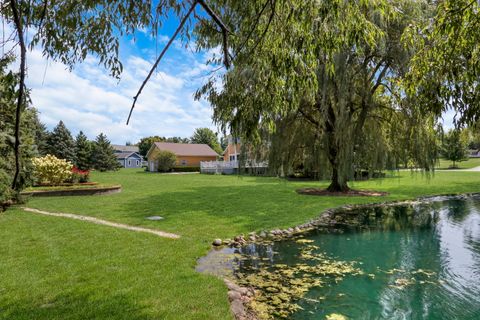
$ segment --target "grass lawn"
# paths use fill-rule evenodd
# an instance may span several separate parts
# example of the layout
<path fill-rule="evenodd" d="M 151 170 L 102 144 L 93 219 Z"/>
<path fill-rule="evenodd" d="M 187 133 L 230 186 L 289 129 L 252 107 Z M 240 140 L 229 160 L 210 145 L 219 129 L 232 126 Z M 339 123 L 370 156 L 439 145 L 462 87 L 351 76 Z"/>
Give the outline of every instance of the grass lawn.
<path fill-rule="evenodd" d="M 480 166 L 480 158 L 469 158 L 468 160 L 460 162 L 456 162 L 456 166 L 460 169 L 468 169 Z M 437 164 L 437 169 L 449 169 L 449 167 L 453 165 L 452 161 L 447 160 L 443 159 L 441 159 L 440 158 L 438 166 Z"/>
<path fill-rule="evenodd" d="M 406 199 L 426 195 L 473 192 L 480 192 L 480 172 L 437 171 L 431 179 L 419 173 L 399 172 L 396 177 L 353 183 L 353 188 L 386 191 L 391 195 L 382 198 L 360 197 L 317 197 L 296 194 L 295 189 L 302 187 L 326 186 L 327 182 L 288 182 L 274 178 L 200 175 L 174 175 L 152 174 L 134 170 L 125 169 L 111 173 L 93 173 L 92 180 L 107 184 L 122 184 L 122 193 L 102 196 L 31 198 L 27 206 L 48 211 L 83 214 L 118 222 L 154 228 L 182 235 L 178 240 L 165 239 L 150 235 L 56 217 L 48 217 L 24 212 L 18 208 L 13 208 L 0 215 L 0 319 L 231 319 L 225 286 L 221 280 L 194 272 L 196 259 L 205 254 L 214 238 L 230 238 L 238 234 L 265 229 L 290 227 L 315 217 L 324 209 L 345 204 Z M 166 219 L 159 221 L 148 221 L 145 217 L 158 214 Z"/>

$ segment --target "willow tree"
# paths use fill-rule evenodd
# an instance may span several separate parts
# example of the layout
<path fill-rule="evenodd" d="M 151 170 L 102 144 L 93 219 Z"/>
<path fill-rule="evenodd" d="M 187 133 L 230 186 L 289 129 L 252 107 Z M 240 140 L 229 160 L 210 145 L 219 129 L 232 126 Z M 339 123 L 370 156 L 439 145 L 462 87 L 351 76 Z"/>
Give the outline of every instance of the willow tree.
<path fill-rule="evenodd" d="M 388 144 L 399 148 L 398 141 L 406 142 L 401 148 L 409 150 L 410 159 L 427 170 L 433 168 L 436 155 L 427 142 L 409 149 L 410 141 L 400 140 L 392 142 L 395 134 L 391 128 L 399 121 L 409 124 L 405 119 L 411 116 L 429 118 L 418 113 L 400 86 L 412 53 L 402 45 L 402 35 L 407 25 L 418 23 L 427 16 L 428 4 L 420 1 L 302 1 L 274 0 L 248 5 L 234 1 L 224 1 L 222 19 L 230 24 L 237 35 L 230 43 L 235 56 L 233 69 L 217 77 L 213 77 L 196 95 L 206 95 L 214 107 L 214 120 L 221 126 L 252 140 L 258 140 L 263 130 L 289 137 L 292 143 L 288 144 L 288 139 L 280 139 L 280 144 L 271 143 L 273 153 L 279 150 L 280 157 L 271 158 L 270 166 L 281 168 L 295 159 L 293 144 L 304 143 L 309 161 L 329 171 L 331 180 L 328 191 L 346 191 L 355 170 L 354 164 L 361 153 L 368 166 L 385 167 L 385 161 L 378 161 Z M 205 48 L 216 47 L 222 39 L 207 27 L 200 26 L 198 30 L 199 44 Z M 429 119 L 420 126 L 404 127 L 403 132 L 429 132 L 421 140 L 432 138 L 435 119 Z M 424 124 L 430 124 L 430 128 L 424 128 Z M 385 148 L 377 148 L 381 143 Z"/>
<path fill-rule="evenodd" d="M 476 0 L 446 0 L 438 2 L 434 17 L 422 24 L 410 26 L 405 38 L 409 46 L 416 48 L 416 54 L 411 63 L 411 68 L 408 76 L 410 93 L 418 97 L 423 109 L 436 112 L 438 116 L 449 109 L 457 112 L 456 121 L 458 125 L 469 124 L 474 124 L 480 120 L 480 91 L 479 87 L 480 71 L 480 3 Z"/>

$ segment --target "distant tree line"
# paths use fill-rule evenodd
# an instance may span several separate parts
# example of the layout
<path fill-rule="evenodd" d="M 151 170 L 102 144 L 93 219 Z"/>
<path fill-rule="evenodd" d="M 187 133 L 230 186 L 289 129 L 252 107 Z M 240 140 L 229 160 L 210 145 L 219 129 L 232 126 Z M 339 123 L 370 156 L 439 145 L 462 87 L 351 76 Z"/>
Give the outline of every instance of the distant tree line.
<path fill-rule="evenodd" d="M 90 141 L 81 130 L 74 139 L 69 129 L 65 125 L 63 121 L 60 121 L 52 132 L 48 132 L 44 125 L 40 125 L 37 135 L 39 137 L 37 145 L 39 154 L 44 155 L 51 154 L 61 159 L 65 159 L 73 163 L 79 170 L 88 170 L 93 169 L 103 171 L 115 170 L 119 168 L 119 164 L 116 158 L 114 150 L 106 135 L 101 132 L 94 141 Z"/>

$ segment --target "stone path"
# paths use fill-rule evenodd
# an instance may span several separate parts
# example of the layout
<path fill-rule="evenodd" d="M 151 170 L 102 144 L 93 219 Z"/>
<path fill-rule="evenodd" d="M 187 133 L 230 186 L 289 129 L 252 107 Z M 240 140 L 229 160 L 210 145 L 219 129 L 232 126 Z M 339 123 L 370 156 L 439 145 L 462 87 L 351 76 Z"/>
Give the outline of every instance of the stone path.
<path fill-rule="evenodd" d="M 132 226 L 109 221 L 100 219 L 93 217 L 74 214 L 64 213 L 54 213 L 31 208 L 23 207 L 22 209 L 25 211 L 44 215 L 51 216 L 60 217 L 78 220 L 84 221 L 96 224 L 104 225 L 121 229 L 129 230 L 131 231 L 148 233 L 167 238 L 176 239 L 180 238 L 180 236 L 175 234 L 147 228 Z"/>

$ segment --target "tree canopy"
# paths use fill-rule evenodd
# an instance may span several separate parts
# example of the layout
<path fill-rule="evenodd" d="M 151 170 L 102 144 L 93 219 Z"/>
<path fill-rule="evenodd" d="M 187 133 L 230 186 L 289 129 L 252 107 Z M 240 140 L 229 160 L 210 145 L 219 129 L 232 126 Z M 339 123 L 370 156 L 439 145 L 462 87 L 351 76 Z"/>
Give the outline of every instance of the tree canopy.
<path fill-rule="evenodd" d="M 401 81 L 407 70 L 412 53 L 402 45 L 401 41 L 404 30 L 408 25 L 422 22 L 429 8 L 428 4 L 420 1 L 337 1 L 309 2 L 279 1 L 267 2 L 264 11 L 267 17 L 259 18 L 254 3 L 250 6 L 227 0 L 224 20 L 234 23 L 238 37 L 231 42 L 235 55 L 234 68 L 209 82 L 197 93 L 197 97 L 205 95 L 214 107 L 214 119 L 224 130 L 229 129 L 252 140 L 259 140 L 263 131 L 281 137 L 278 143 L 272 143 L 272 154 L 278 154 L 268 163 L 282 172 L 289 168 L 301 145 L 311 160 L 303 160 L 319 164 L 328 171 L 332 181 L 329 190 L 334 191 L 348 191 L 347 181 L 355 174 L 355 165 L 364 162 L 366 169 L 373 167 L 384 168 L 387 148 L 393 149 L 392 155 L 399 155 L 394 150 L 399 144 L 391 127 L 399 122 L 405 124 L 401 131 L 416 135 L 422 141 L 413 148 L 408 140 L 402 147 L 410 151 L 408 156 L 420 166 L 427 169 L 433 168 L 435 156 L 434 146 L 427 142 L 433 138 L 435 119 L 419 112 L 401 86 Z M 207 28 L 198 27 L 199 42 L 207 49 L 219 44 L 219 36 Z M 248 46 L 250 39 L 253 47 Z"/>
<path fill-rule="evenodd" d="M 196 128 L 190 140 L 191 143 L 202 144 L 206 144 L 210 146 L 213 150 L 219 154 L 222 154 L 222 150 L 218 141 L 218 137 L 217 136 L 211 129 L 207 128 Z"/>
<path fill-rule="evenodd" d="M 480 118 L 480 91 L 478 87 L 478 80 L 480 76 L 480 2 L 473 0 L 447 0 L 436 2 L 434 19 L 425 20 L 423 24 L 411 25 L 404 38 L 407 45 L 417 51 L 412 61 L 408 81 L 410 92 L 419 97 L 418 101 L 425 110 L 432 110 L 438 115 L 450 108 L 458 113 L 456 119 L 457 125 L 476 123 Z"/>

